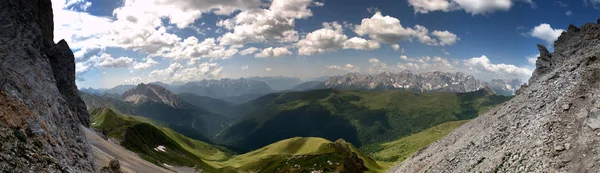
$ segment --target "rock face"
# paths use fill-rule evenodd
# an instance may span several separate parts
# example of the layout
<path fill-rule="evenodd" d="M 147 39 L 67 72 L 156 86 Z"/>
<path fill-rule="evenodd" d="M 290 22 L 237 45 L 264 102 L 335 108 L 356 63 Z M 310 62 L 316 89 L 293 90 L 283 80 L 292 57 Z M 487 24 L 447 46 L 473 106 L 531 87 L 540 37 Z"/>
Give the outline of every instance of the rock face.
<path fill-rule="evenodd" d="M 580 28 L 572 27 L 561 35 L 555 43 L 554 53 L 549 53 L 545 47 L 538 45 L 541 54 L 536 63 L 537 67 L 528 87 L 520 89 L 517 96 L 504 104 L 493 109 L 459 128 L 449 135 L 426 148 L 419 151 L 410 158 L 393 168 L 390 172 L 412 173 L 417 172 L 596 172 L 600 166 L 600 133 L 600 53 L 600 24 L 587 23 Z"/>
<path fill-rule="evenodd" d="M 493 80 L 490 82 L 484 82 L 477 79 L 472 76 L 461 73 L 453 73 L 435 72 L 415 74 L 408 71 L 404 71 L 397 74 L 386 72 L 376 75 L 368 75 L 356 73 L 352 73 L 340 76 L 329 77 L 320 88 L 350 89 L 353 90 L 407 90 L 415 92 L 470 92 L 479 90 L 488 85 L 495 93 L 505 95 L 512 95 L 520 85 L 522 83 L 519 79 L 511 80 Z"/>
<path fill-rule="evenodd" d="M 64 40 L 54 45 L 53 38 L 53 18 L 50 0 L 1 0 L 0 6 L 0 69 L 0 172 L 94 172 L 91 149 L 81 129 L 79 124 L 88 125 L 89 123 L 85 105 L 77 95 L 77 89 L 75 85 L 75 66 L 72 52 Z"/>
<path fill-rule="evenodd" d="M 135 88 L 125 92 L 122 96 L 122 99 L 127 102 L 131 102 L 135 104 L 138 104 L 150 101 L 152 102 L 161 103 L 168 105 L 175 108 L 184 108 L 186 102 L 182 100 L 175 94 L 171 92 L 165 88 L 161 86 L 153 84 L 145 84 L 141 83 Z"/>

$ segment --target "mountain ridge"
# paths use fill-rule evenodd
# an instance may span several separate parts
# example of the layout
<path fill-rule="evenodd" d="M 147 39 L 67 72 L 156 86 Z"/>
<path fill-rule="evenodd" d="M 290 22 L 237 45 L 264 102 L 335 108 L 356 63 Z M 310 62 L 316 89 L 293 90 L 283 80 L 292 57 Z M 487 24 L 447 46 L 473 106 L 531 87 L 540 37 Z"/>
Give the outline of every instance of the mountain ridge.
<path fill-rule="evenodd" d="M 489 82 L 481 81 L 470 75 L 458 72 L 451 73 L 436 71 L 416 74 L 409 71 L 404 71 L 397 73 L 385 72 L 378 74 L 349 73 L 344 75 L 332 76 L 315 88 L 329 88 L 342 89 L 374 91 L 383 90 L 406 90 L 416 92 L 470 92 L 478 90 L 486 86 L 491 87 L 495 93 L 505 95 L 513 95 L 517 89 L 522 83 L 519 79 L 507 80 L 500 80 L 496 79 Z"/>

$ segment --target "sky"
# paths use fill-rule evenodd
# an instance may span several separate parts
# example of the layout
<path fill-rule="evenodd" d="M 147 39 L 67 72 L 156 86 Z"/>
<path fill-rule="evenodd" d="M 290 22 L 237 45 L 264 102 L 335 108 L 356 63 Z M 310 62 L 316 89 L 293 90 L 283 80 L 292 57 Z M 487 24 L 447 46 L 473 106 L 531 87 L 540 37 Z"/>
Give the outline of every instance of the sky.
<path fill-rule="evenodd" d="M 353 0 L 52 0 L 54 13 L 55 41 L 66 40 L 75 54 L 77 85 L 81 87 L 108 88 L 122 84 L 133 84 L 153 82 L 178 83 L 208 79 L 235 78 L 258 76 L 277 76 L 298 77 L 304 80 L 355 72 L 373 74 L 408 70 L 415 73 L 438 71 L 449 72 L 462 72 L 486 81 L 493 79 L 521 79 L 525 81 L 531 76 L 538 55 L 537 44 L 544 44 L 552 51 L 553 43 L 570 24 L 578 26 L 598 20 L 600 9 L 600 0 L 379 0 L 375 1 Z"/>

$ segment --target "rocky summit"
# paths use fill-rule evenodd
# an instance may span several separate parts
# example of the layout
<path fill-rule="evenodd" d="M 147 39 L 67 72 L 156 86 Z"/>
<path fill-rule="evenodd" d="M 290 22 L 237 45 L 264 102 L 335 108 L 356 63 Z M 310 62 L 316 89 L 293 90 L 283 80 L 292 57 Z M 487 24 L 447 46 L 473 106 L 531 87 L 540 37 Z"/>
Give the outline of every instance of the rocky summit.
<path fill-rule="evenodd" d="M 177 95 L 173 93 L 161 86 L 153 84 L 145 84 L 141 83 L 135 88 L 127 91 L 121 96 L 124 101 L 135 103 L 133 104 L 138 104 L 150 101 L 152 102 L 161 103 L 168 105 L 175 108 L 181 108 L 185 107 L 185 102 L 178 97 Z"/>
<path fill-rule="evenodd" d="M 600 23 L 588 23 L 579 28 L 571 25 L 567 31 L 562 33 L 555 43 L 554 52 L 550 53 L 544 45 L 538 45 L 540 52 L 536 65 L 536 69 L 527 86 L 521 88 L 515 98 L 491 110 L 459 128 L 441 140 L 417 152 L 410 158 L 398 165 L 388 172 L 410 173 L 419 172 L 596 172 L 600 167 L 600 118 Z"/>
<path fill-rule="evenodd" d="M 75 66 L 73 54 L 65 40 L 55 44 L 53 40 L 53 18 L 51 0 L 1 0 L 0 5 L 0 58 L 0 172 L 93 172 L 92 152 L 80 125 L 89 126 L 89 118 L 85 104 L 77 94 L 78 90 L 75 84 Z"/>

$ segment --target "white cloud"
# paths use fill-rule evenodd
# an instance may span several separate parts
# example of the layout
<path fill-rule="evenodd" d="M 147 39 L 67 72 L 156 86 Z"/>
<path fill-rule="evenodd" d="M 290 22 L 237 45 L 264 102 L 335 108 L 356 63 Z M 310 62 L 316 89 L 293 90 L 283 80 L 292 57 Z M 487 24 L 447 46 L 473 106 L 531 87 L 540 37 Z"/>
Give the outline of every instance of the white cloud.
<path fill-rule="evenodd" d="M 249 66 L 247 65 L 245 65 L 240 68 L 242 69 L 240 70 L 245 71 L 249 69 Z"/>
<path fill-rule="evenodd" d="M 263 49 L 260 53 L 259 53 L 254 56 L 257 58 L 273 58 L 277 57 L 288 56 L 292 55 L 292 52 L 287 49 L 288 48 L 282 47 L 278 47 L 276 48 L 271 47 Z"/>
<path fill-rule="evenodd" d="M 566 31 L 562 29 L 554 29 L 548 24 L 544 23 L 535 27 L 530 31 L 529 35 L 536 38 L 546 41 L 549 44 L 551 44 L 558 39 L 562 32 Z"/>
<path fill-rule="evenodd" d="M 415 13 L 421 13 L 426 14 L 430 12 L 431 11 L 443 11 L 447 12 L 450 11 L 451 3 L 447 0 L 408 0 L 409 5 L 413 7 L 415 11 Z"/>
<path fill-rule="evenodd" d="M 419 25 L 415 25 L 414 28 L 404 28 L 401 24 L 399 19 L 389 16 L 383 16 L 381 12 L 377 12 L 370 18 L 366 18 L 361 21 L 361 24 L 355 26 L 354 31 L 360 36 L 368 35 L 372 39 L 382 43 L 391 44 L 401 41 L 411 40 L 414 38 L 418 39 L 422 43 L 437 46 L 451 45 L 460 39 L 454 34 L 447 31 L 434 31 L 433 35 L 439 38 L 440 40 L 433 38 L 429 35 L 429 31 L 426 27 Z"/>
<path fill-rule="evenodd" d="M 529 64 L 535 66 L 537 59 L 540 55 L 541 54 L 537 54 L 535 55 L 534 55 L 526 57 L 527 60 Z"/>
<path fill-rule="evenodd" d="M 307 18 L 313 15 L 311 10 L 307 8 L 310 4 L 311 5 L 313 0 L 274 0 L 270 6 L 270 10 L 274 12 L 279 16 L 281 16 L 289 18 L 296 18 L 300 19 Z"/>
<path fill-rule="evenodd" d="M 250 47 L 248 48 L 243 50 L 239 52 L 241 56 L 242 55 L 247 55 L 252 54 L 259 50 L 258 48 L 254 47 Z"/>
<path fill-rule="evenodd" d="M 145 83 L 147 81 L 143 78 L 139 77 L 132 77 L 134 78 L 124 80 L 123 82 L 126 84 L 136 85 L 141 83 Z"/>
<path fill-rule="evenodd" d="M 573 12 L 571 11 L 566 11 L 565 14 L 567 16 L 572 16 L 573 14 Z"/>
<path fill-rule="evenodd" d="M 97 65 L 98 67 L 111 68 L 125 68 L 130 67 L 133 63 L 133 59 L 128 57 L 124 57 L 114 58 L 109 54 L 102 54 L 101 56 L 97 57 Z"/>
<path fill-rule="evenodd" d="M 223 69 L 224 68 L 220 66 L 216 63 L 210 63 L 206 62 L 200 64 L 196 67 L 186 68 L 179 69 L 172 77 L 171 80 L 174 81 L 184 82 L 191 81 L 201 80 L 206 78 L 210 78 L 219 77 L 219 75 Z"/>
<path fill-rule="evenodd" d="M 522 67 L 518 67 L 514 65 L 508 64 L 492 64 L 490 60 L 484 55 L 480 57 L 475 57 L 464 61 L 467 66 L 468 66 L 470 70 L 472 70 L 476 72 L 490 73 L 502 76 L 529 76 L 531 75 L 533 71 L 527 68 Z"/>
<path fill-rule="evenodd" d="M 321 2 L 314 2 L 313 4 L 318 7 L 321 7 L 325 5 L 325 3 Z"/>
<path fill-rule="evenodd" d="M 418 73 L 435 71 L 452 72 L 461 72 L 473 75 L 478 78 L 483 80 L 500 79 L 510 79 L 519 78 L 526 81 L 532 74 L 532 69 L 525 67 L 520 67 L 510 64 L 493 64 L 485 55 L 464 60 L 460 60 L 437 57 L 432 57 L 426 56 L 417 58 L 413 58 L 403 55 L 399 58 L 405 61 L 395 65 L 400 71 L 407 70 Z"/>
<path fill-rule="evenodd" d="M 175 43 L 176 44 L 163 53 L 159 53 L 155 55 L 157 55 L 178 60 L 183 59 L 187 59 L 198 60 L 202 58 L 221 59 L 225 59 L 237 54 L 238 50 L 233 46 L 228 48 L 217 44 L 215 38 L 207 38 L 201 42 L 194 36 L 190 36 L 181 42 Z"/>
<path fill-rule="evenodd" d="M 600 0 L 584 0 L 584 3 L 587 7 L 587 5 L 591 4 L 593 8 L 600 9 Z"/>
<path fill-rule="evenodd" d="M 265 68 L 265 71 L 272 71 L 272 69 L 270 68 Z"/>
<path fill-rule="evenodd" d="M 159 64 L 158 62 L 153 59 L 149 57 L 147 58 L 146 58 L 145 62 L 134 62 L 133 67 L 131 67 L 135 70 L 144 70 Z"/>
<path fill-rule="evenodd" d="M 381 62 L 379 59 L 375 58 L 370 58 L 368 62 L 369 62 L 370 66 L 369 65 L 368 72 L 371 73 L 378 73 L 385 72 L 389 71 L 389 68 L 386 63 Z"/>
<path fill-rule="evenodd" d="M 380 12 L 376 12 L 371 18 L 367 18 L 363 19 L 360 25 L 356 25 L 354 31 L 360 36 L 368 35 L 372 39 L 376 40 L 383 43 L 387 43 L 391 44 L 397 41 L 404 40 L 410 40 L 413 35 L 414 35 L 415 31 L 410 28 L 404 28 L 398 19 L 390 16 L 383 16 Z"/>
<path fill-rule="evenodd" d="M 157 80 L 158 81 L 165 81 L 163 82 L 171 81 L 171 77 L 180 69 L 184 67 L 181 64 L 177 63 L 172 63 L 168 68 L 160 70 L 155 70 L 150 73 L 149 74 L 150 77 Z"/>
<path fill-rule="evenodd" d="M 408 0 L 409 5 L 413 7 L 416 13 L 421 13 L 425 14 L 434 11 L 442 11 L 446 12 L 459 10 L 463 10 L 468 13 L 474 15 L 482 14 L 481 15 L 489 14 L 493 13 L 497 11 L 507 11 L 518 1 L 530 4 L 532 8 L 536 8 L 535 2 L 534 4 L 532 0 Z"/>
<path fill-rule="evenodd" d="M 156 81 L 171 82 L 184 82 L 200 80 L 207 78 L 219 77 L 220 74 L 223 69 L 219 64 L 215 63 L 204 62 L 196 66 L 185 68 L 179 63 L 175 63 L 171 64 L 168 68 L 160 70 L 155 70 L 150 73 L 149 77 Z"/>
<path fill-rule="evenodd" d="M 223 34 L 219 39 L 220 44 L 226 45 L 237 44 L 272 42 L 279 42 L 284 43 L 297 41 L 298 37 L 298 32 L 294 30 L 295 24 L 295 18 L 287 18 L 279 15 L 275 12 L 265 9 L 255 9 L 257 10 L 243 11 L 233 18 L 217 22 L 217 25 L 233 31 Z"/>
<path fill-rule="evenodd" d="M 356 37 L 354 37 L 347 40 L 343 43 L 343 49 L 347 49 L 366 50 L 373 50 L 378 49 L 382 46 L 377 42 L 372 40 L 367 40 L 362 38 Z"/>
<path fill-rule="evenodd" d="M 330 69 L 339 70 L 345 73 L 353 73 L 361 71 L 359 70 L 361 69 L 351 64 L 347 64 L 343 66 L 333 65 L 327 65 L 326 68 Z"/>
<path fill-rule="evenodd" d="M 343 43 L 349 38 L 343 34 L 343 26 L 337 22 L 333 22 L 331 23 L 323 23 L 323 28 L 319 29 L 308 34 L 301 40 L 297 43 L 298 49 L 298 54 L 307 56 L 327 52 L 331 52 L 343 47 Z"/>
<path fill-rule="evenodd" d="M 298 32 L 294 30 L 296 19 L 305 19 L 312 16 L 312 12 L 308 7 L 312 4 L 312 0 L 273 0 L 269 8 L 270 9 L 256 9 L 243 11 L 234 17 L 230 19 L 223 20 L 218 22 L 217 25 L 233 31 L 224 34 L 224 35 L 219 38 L 219 42 L 224 45 L 252 43 L 273 42 L 283 43 L 296 42 L 298 39 Z"/>
<path fill-rule="evenodd" d="M 440 40 L 439 44 L 442 46 L 448 45 L 452 45 L 456 43 L 460 39 L 457 35 L 452 33 L 448 31 L 437 31 L 437 30 L 432 32 L 432 35 L 438 37 L 439 41 Z"/>
<path fill-rule="evenodd" d="M 323 23 L 323 28 L 314 31 L 308 34 L 301 40 L 297 44 L 298 50 L 298 54 L 307 56 L 327 52 L 333 52 L 340 48 L 346 49 L 369 50 L 379 49 L 381 45 L 377 42 L 372 40 L 368 40 L 358 37 L 354 37 L 349 39 L 343 32 L 344 32 L 343 26 L 337 22 L 328 23 Z"/>
<path fill-rule="evenodd" d="M 394 50 L 395 51 L 396 51 L 400 50 L 400 46 L 397 44 L 393 44 L 389 46 Z"/>

